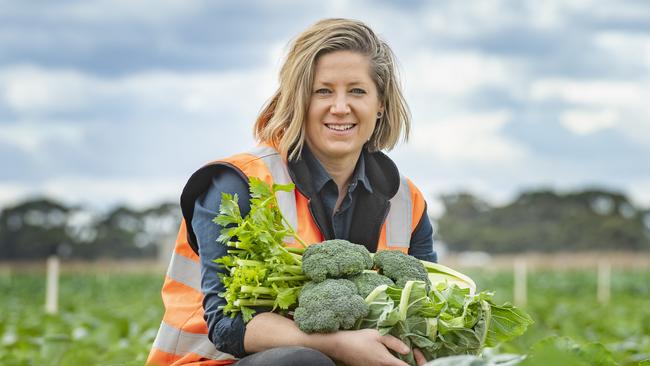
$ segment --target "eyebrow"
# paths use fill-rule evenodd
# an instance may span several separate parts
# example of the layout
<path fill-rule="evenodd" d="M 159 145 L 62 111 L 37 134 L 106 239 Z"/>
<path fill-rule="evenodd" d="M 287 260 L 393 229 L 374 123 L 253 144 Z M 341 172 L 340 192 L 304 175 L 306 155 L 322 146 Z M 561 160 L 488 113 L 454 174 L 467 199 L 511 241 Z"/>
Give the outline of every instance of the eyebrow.
<path fill-rule="evenodd" d="M 350 86 L 357 86 L 361 85 L 365 86 L 366 84 L 365 82 L 361 81 L 354 81 L 347 84 Z M 325 81 L 316 80 L 315 83 L 315 84 L 319 84 L 327 86 L 332 86 L 333 84 L 333 83 Z"/>

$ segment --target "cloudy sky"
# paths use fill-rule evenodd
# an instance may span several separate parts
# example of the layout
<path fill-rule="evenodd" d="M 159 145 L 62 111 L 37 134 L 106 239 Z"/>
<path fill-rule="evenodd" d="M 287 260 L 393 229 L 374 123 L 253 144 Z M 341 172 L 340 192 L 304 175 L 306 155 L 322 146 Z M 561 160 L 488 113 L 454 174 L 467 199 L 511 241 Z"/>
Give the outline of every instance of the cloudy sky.
<path fill-rule="evenodd" d="M 104 206 L 125 202 L 136 206 L 177 199 L 187 177 L 204 162 L 245 150 L 252 146 L 251 128 L 256 115 L 277 85 L 277 73 L 289 41 L 309 25 L 323 17 L 352 17 L 368 23 L 391 44 L 399 60 L 403 85 L 413 114 L 413 137 L 389 154 L 430 198 L 445 192 L 468 190 L 495 202 L 504 202 L 524 189 L 547 187 L 566 190 L 594 187 L 612 188 L 629 194 L 638 204 L 650 208 L 650 2 L 644 0 L 416 1 L 244 1 L 158 0 L 0 1 L 0 206 L 34 195 L 48 195 L 68 202 Z"/>

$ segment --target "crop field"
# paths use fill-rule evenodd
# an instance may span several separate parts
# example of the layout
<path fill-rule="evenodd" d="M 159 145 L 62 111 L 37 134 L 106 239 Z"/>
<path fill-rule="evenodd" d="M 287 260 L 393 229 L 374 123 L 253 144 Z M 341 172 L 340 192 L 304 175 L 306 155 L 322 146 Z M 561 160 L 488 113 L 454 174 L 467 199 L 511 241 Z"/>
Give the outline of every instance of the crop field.
<path fill-rule="evenodd" d="M 44 273 L 0 272 L 0 365 L 142 365 L 154 338 L 162 315 L 160 293 L 163 277 L 156 273 L 100 273 L 92 271 L 65 273 L 61 276 L 59 310 L 57 315 L 44 314 L 45 280 Z M 637 365 L 639 361 L 650 358 L 650 271 L 613 268 L 611 280 L 611 298 L 607 304 L 598 303 L 596 295 L 597 279 L 595 270 L 567 271 L 536 271 L 529 273 L 527 304 L 524 308 L 530 313 L 536 322 L 525 335 L 511 343 L 502 346 L 499 352 L 526 354 L 535 342 L 552 335 L 566 336 L 581 344 L 596 342 L 603 344 L 620 365 Z M 510 271 L 466 270 L 467 274 L 473 277 L 481 289 L 495 290 L 497 303 L 513 300 L 513 277 Z"/>

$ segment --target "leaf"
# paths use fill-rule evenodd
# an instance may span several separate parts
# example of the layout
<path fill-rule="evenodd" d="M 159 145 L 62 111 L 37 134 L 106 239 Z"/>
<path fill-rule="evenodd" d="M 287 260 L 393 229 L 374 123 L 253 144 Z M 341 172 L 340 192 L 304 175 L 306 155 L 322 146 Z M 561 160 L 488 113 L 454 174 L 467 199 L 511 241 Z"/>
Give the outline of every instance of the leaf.
<path fill-rule="evenodd" d="M 295 186 L 293 183 L 289 183 L 287 184 L 273 184 L 272 189 L 273 192 L 277 192 L 281 191 L 286 192 L 291 192 L 294 190 Z"/>
<path fill-rule="evenodd" d="M 239 308 L 241 310 L 244 322 L 246 323 L 251 320 L 256 311 L 257 310 L 252 309 L 248 307 L 243 306 Z"/>
<path fill-rule="evenodd" d="M 225 244 L 233 237 L 237 235 L 239 229 L 238 227 L 234 227 L 232 228 L 225 228 L 221 230 L 221 234 L 216 240 L 217 242 Z"/>
<path fill-rule="evenodd" d="M 242 221 L 242 219 L 238 204 L 238 194 L 232 195 L 226 192 L 222 193 L 222 198 L 219 211 L 219 216 L 214 220 L 224 220 L 228 219 L 233 221 L 233 223 L 238 223 Z"/>
<path fill-rule="evenodd" d="M 489 347 L 493 347 L 502 342 L 508 341 L 523 334 L 526 330 L 528 326 L 534 323 L 533 319 L 526 313 L 522 310 L 517 308 L 507 303 L 500 306 L 491 303 L 491 316 L 489 324 L 487 337 L 485 343 Z"/>
<path fill-rule="evenodd" d="M 466 355 L 442 357 L 434 360 L 426 364 L 428 366 L 504 366 L 514 366 L 519 364 L 522 360 L 524 356 L 508 354 L 502 354 L 492 357 Z"/>
<path fill-rule="evenodd" d="M 368 315 L 357 322 L 356 329 L 364 329 L 368 328 L 373 329 L 379 329 L 385 322 L 387 317 L 394 310 L 394 302 L 387 292 L 388 285 L 380 285 L 367 296 L 365 300 L 368 305 L 369 309 Z"/>
<path fill-rule="evenodd" d="M 271 190 L 268 184 L 260 179 L 256 177 L 250 177 L 249 182 L 251 197 L 254 198 L 268 197 L 272 195 Z"/>
<path fill-rule="evenodd" d="M 276 305 L 281 309 L 287 310 L 292 305 L 296 303 L 301 289 L 301 287 L 297 287 L 293 288 L 287 288 L 279 289 L 277 294 L 276 301 Z"/>

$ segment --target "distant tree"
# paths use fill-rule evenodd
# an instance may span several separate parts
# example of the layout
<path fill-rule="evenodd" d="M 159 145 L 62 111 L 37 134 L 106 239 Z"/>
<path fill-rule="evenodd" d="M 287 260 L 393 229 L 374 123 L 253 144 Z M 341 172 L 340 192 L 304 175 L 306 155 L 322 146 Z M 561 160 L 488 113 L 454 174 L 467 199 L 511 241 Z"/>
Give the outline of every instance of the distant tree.
<path fill-rule="evenodd" d="M 102 258 L 156 258 L 161 244 L 167 244 L 165 251 L 171 251 L 169 244 L 173 245 L 174 237 L 180 221 L 180 209 L 178 204 L 162 203 L 139 211 L 126 206 L 119 206 L 103 214 L 77 206 L 72 207 L 56 201 L 45 198 L 35 198 L 3 209 L 0 213 L 0 260 L 20 260 L 41 259 L 55 253 L 65 257 L 92 260 Z"/>
<path fill-rule="evenodd" d="M 162 263 L 168 263 L 172 253 L 177 233 L 181 220 L 181 213 L 180 206 L 176 203 L 164 203 L 155 206 L 144 211 L 144 240 L 147 246 L 153 247 L 157 252 L 157 259 Z"/>
<path fill-rule="evenodd" d="M 144 222 L 142 212 L 130 208 L 125 206 L 118 206 L 109 212 L 95 224 L 97 235 L 92 244 L 92 257 L 99 257 L 124 258 L 140 258 L 155 255 L 155 248 L 146 248 L 145 244 L 139 242 L 140 235 L 144 229 Z"/>
<path fill-rule="evenodd" d="M 72 244 L 74 240 L 68 233 L 66 229 L 69 215 L 77 209 L 69 207 L 59 202 L 45 198 L 38 198 L 23 202 L 14 206 L 6 207 L 0 214 L 0 259 L 4 260 L 27 259 L 43 258 L 56 253 L 63 246 Z"/>
<path fill-rule="evenodd" d="M 590 250 L 608 249 L 613 250 L 650 250 L 650 237 L 647 217 L 643 210 L 638 209 L 621 193 L 602 190 L 587 190 L 564 194 L 559 194 L 551 190 L 539 190 L 521 193 L 517 199 L 511 203 L 500 207 L 490 207 L 471 195 L 466 193 L 441 197 L 446 210 L 438 220 L 438 237 L 447 243 L 451 250 L 481 250 L 491 252 Z"/>
<path fill-rule="evenodd" d="M 124 206 L 118 206 L 96 221 L 95 225 L 96 237 L 90 244 L 88 248 L 93 257 L 128 258 L 154 258 L 158 255 L 160 243 L 174 242 L 174 237 L 180 221 L 180 209 L 178 204 L 168 203 L 162 203 L 153 207 L 137 210 Z"/>

